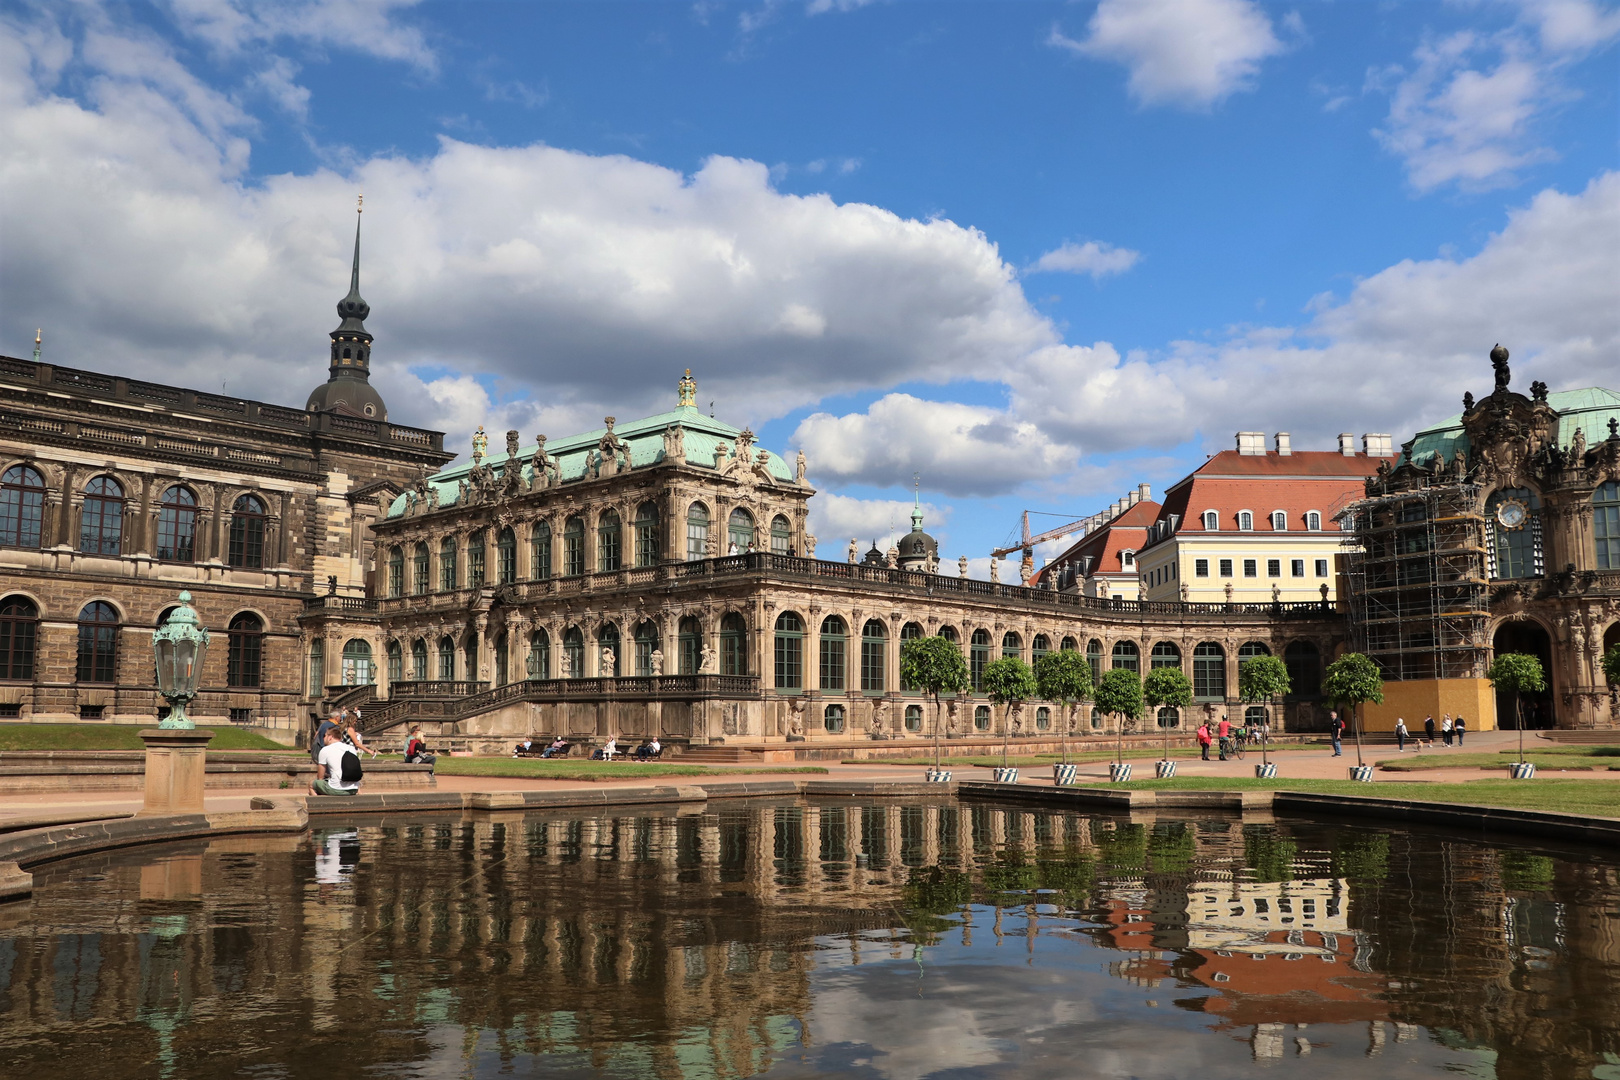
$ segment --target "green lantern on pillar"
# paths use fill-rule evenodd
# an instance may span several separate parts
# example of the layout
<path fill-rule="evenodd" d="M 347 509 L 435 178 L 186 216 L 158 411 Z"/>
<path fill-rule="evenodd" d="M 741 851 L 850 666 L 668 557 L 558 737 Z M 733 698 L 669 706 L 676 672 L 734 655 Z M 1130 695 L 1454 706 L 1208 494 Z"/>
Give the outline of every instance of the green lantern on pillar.
<path fill-rule="evenodd" d="M 179 604 L 153 633 L 155 668 L 159 693 L 170 704 L 170 714 L 158 724 L 162 729 L 193 729 L 195 725 L 185 712 L 186 705 L 195 698 L 210 637 L 208 630 L 200 624 L 195 609 L 190 605 L 191 595 L 185 590 L 179 594 Z"/>

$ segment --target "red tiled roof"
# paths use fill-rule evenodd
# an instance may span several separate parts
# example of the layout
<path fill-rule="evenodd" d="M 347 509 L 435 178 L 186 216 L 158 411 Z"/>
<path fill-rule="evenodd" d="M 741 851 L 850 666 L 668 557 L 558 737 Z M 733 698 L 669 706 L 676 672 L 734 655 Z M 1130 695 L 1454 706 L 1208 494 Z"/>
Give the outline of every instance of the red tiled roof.
<path fill-rule="evenodd" d="M 1305 451 L 1282 456 L 1272 451 L 1262 455 L 1246 455 L 1231 450 L 1219 452 L 1168 491 L 1158 518 L 1162 521 L 1175 514 L 1180 518 L 1178 534 L 1204 533 L 1202 514 L 1209 509 L 1217 511 L 1220 532 L 1238 531 L 1238 511 L 1249 510 L 1254 516 L 1254 533 L 1273 533 L 1271 513 L 1280 509 L 1287 514 L 1287 532 L 1304 531 L 1308 510 L 1321 513 L 1323 531 L 1337 531 L 1332 516 L 1345 502 L 1363 495 L 1365 479 L 1375 473 L 1381 462 L 1395 463 L 1398 456 L 1345 455 L 1328 451 Z"/>
<path fill-rule="evenodd" d="M 1093 556 L 1093 572 L 1121 572 L 1119 553 L 1124 550 L 1138 551 L 1146 544 L 1147 530 L 1159 515 L 1161 504 L 1148 500 L 1133 505 L 1095 531 L 1086 535 L 1038 571 L 1030 584 L 1037 585 L 1047 570 L 1078 562 L 1082 557 Z"/>

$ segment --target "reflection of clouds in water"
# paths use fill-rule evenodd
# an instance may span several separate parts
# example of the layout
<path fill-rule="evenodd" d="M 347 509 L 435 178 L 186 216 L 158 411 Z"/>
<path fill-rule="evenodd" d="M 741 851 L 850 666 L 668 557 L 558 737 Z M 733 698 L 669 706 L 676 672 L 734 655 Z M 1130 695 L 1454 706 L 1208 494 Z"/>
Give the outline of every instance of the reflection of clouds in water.
<path fill-rule="evenodd" d="M 979 1019 L 970 1003 L 942 1004 L 939 982 L 922 997 L 898 997 L 885 1003 L 881 1012 L 874 1012 L 867 973 L 848 967 L 825 982 L 818 978 L 813 1013 L 809 1023 L 816 1044 L 870 1045 L 874 1049 L 867 1064 L 878 1074 L 891 1080 L 918 1080 L 940 1070 L 990 1066 L 1004 1059 L 1008 1047 L 999 1047 L 980 1030 Z"/>
<path fill-rule="evenodd" d="M 315 850 L 315 873 L 317 884 L 340 884 L 346 873 L 351 873 L 358 862 L 359 850 L 359 838 L 357 829 L 331 831 L 316 837 Z"/>

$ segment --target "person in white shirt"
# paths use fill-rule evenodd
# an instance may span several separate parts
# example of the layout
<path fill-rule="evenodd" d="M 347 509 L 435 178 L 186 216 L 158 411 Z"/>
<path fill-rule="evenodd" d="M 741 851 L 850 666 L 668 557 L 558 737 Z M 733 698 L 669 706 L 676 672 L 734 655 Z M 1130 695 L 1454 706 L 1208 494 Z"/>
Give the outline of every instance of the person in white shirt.
<path fill-rule="evenodd" d="M 603 748 L 603 760 L 612 761 L 616 753 L 618 753 L 616 736 L 610 736 Z"/>
<path fill-rule="evenodd" d="M 354 748 L 342 740 L 337 727 L 327 731 L 324 745 L 317 758 L 318 775 L 311 785 L 310 795 L 352 796 L 358 793 L 360 785 L 358 780 L 350 782 L 342 781 L 342 760 L 344 755 L 355 753 Z"/>

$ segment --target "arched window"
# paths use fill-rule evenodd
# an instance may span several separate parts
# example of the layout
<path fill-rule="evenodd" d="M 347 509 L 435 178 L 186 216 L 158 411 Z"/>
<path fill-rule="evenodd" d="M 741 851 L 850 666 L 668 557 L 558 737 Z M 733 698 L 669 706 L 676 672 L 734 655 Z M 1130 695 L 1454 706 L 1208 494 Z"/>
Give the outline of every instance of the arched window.
<path fill-rule="evenodd" d="M 1096 639 L 1089 639 L 1086 648 L 1086 659 L 1092 671 L 1092 680 L 1094 685 L 1100 682 L 1102 675 L 1103 646 L 1101 641 Z"/>
<path fill-rule="evenodd" d="M 402 596 L 404 592 L 404 556 L 403 549 L 397 545 L 389 549 L 387 569 L 388 595 L 392 597 Z"/>
<path fill-rule="evenodd" d="M 740 614 L 733 612 L 725 615 L 720 622 L 720 673 L 724 675 L 743 676 L 748 674 L 746 647 L 746 626 L 743 618 Z"/>
<path fill-rule="evenodd" d="M 700 622 L 696 617 L 688 616 L 680 620 L 678 626 L 678 675 L 693 675 L 698 673 L 701 665 L 702 631 Z"/>
<path fill-rule="evenodd" d="M 1243 510 L 1238 513 L 1238 526 L 1240 531 L 1253 531 L 1253 515 L 1251 511 Z"/>
<path fill-rule="evenodd" d="M 598 654 L 597 658 L 600 677 L 619 677 L 621 670 L 622 649 L 620 634 L 617 626 L 612 623 L 605 623 L 599 629 L 597 635 Z"/>
<path fill-rule="evenodd" d="M 974 711 L 974 726 L 977 731 L 989 731 L 991 724 L 991 711 L 987 705 L 977 705 Z"/>
<path fill-rule="evenodd" d="M 971 689 L 975 692 L 983 692 L 983 671 L 990 661 L 991 647 L 991 637 L 989 631 L 982 629 L 973 631 L 970 640 L 969 659 L 970 681 Z"/>
<path fill-rule="evenodd" d="M 1238 652 L 1239 662 L 1256 657 L 1271 655 L 1269 647 L 1264 643 L 1257 641 L 1249 641 L 1240 646 Z"/>
<path fill-rule="evenodd" d="M 700 502 L 695 502 L 690 506 L 687 518 L 686 547 L 686 558 L 690 561 L 700 560 L 708 557 L 708 542 L 710 514 L 706 505 Z"/>
<path fill-rule="evenodd" d="M 1036 709 L 1035 718 L 1035 726 L 1037 730 L 1042 731 L 1050 730 L 1051 726 L 1051 715 L 1049 707 L 1041 706 Z"/>
<path fill-rule="evenodd" d="M 1283 658 L 1290 680 L 1290 697 L 1315 697 L 1320 695 L 1321 677 L 1321 659 L 1319 650 L 1312 642 L 1297 641 L 1289 644 L 1285 649 Z"/>
<path fill-rule="evenodd" d="M 77 668 L 76 678 L 79 683 L 94 683 L 111 684 L 116 682 L 116 652 L 119 618 L 116 609 L 108 602 L 96 601 L 86 605 L 79 614 Z"/>
<path fill-rule="evenodd" d="M 1488 558 L 1488 570 L 1490 579 L 1511 579 L 1542 576 L 1540 499 L 1527 488 L 1497 490 L 1487 502 L 1487 527 L 1491 534 Z"/>
<path fill-rule="evenodd" d="M 617 512 L 611 508 L 602 511 L 598 518 L 598 572 L 611 572 L 619 570 L 622 564 L 622 550 L 621 543 L 622 535 L 620 518 Z"/>
<path fill-rule="evenodd" d="M 1204 641 L 1195 647 L 1193 655 L 1193 673 L 1192 678 L 1194 699 L 1202 701 L 1224 701 L 1226 696 L 1226 663 L 1224 651 L 1218 643 Z"/>
<path fill-rule="evenodd" d="M 1009 631 L 1004 634 L 1001 649 L 1003 658 L 1018 658 L 1022 656 L 1022 642 L 1019 634 Z"/>
<path fill-rule="evenodd" d="M 728 554 L 744 553 L 753 550 L 755 538 L 755 524 L 752 515 L 745 509 L 738 507 L 731 512 L 728 521 Z"/>
<path fill-rule="evenodd" d="M 512 528 L 508 526 L 499 531 L 497 539 L 497 580 L 499 584 L 510 584 L 517 580 L 517 547 L 515 534 Z"/>
<path fill-rule="evenodd" d="M 318 698 L 323 695 L 325 684 L 325 665 L 324 644 L 322 639 L 316 638 L 311 642 L 308 660 L 308 697 Z"/>
<path fill-rule="evenodd" d="M 915 622 L 907 622 L 902 626 L 900 634 L 900 643 L 903 651 L 906 641 L 919 640 L 925 636 L 921 625 Z M 906 692 L 918 692 L 919 688 L 905 679 L 903 672 L 901 689 Z"/>
<path fill-rule="evenodd" d="M 1165 706 L 1157 709 L 1156 720 L 1157 726 L 1161 729 L 1171 729 L 1179 726 L 1179 710 L 1173 707 Z"/>
<path fill-rule="evenodd" d="M 413 562 L 413 577 L 412 582 L 414 595 L 422 595 L 428 593 L 430 585 L 430 549 L 426 543 L 418 543 L 415 548 Z"/>
<path fill-rule="evenodd" d="M 227 686 L 235 688 L 255 688 L 261 686 L 264 626 L 259 616 L 250 612 L 242 612 L 233 617 L 228 627 Z M 369 664 L 369 647 L 367 647 L 367 677 L 363 682 L 371 682 Z M 348 650 L 346 646 L 344 658 L 347 662 Z"/>
<path fill-rule="evenodd" d="M 230 566 L 251 569 L 263 568 L 266 515 L 265 503 L 252 494 L 243 494 L 235 500 L 230 521 L 227 562 Z"/>
<path fill-rule="evenodd" d="M 568 518 L 565 522 L 563 536 L 563 576 L 568 577 L 582 576 L 585 571 L 584 550 L 584 526 L 583 519 L 576 515 Z"/>
<path fill-rule="evenodd" d="M 45 485 L 40 472 L 28 466 L 16 465 L 6 470 L 0 477 L 0 544 L 23 547 L 39 547 L 41 543 Z"/>
<path fill-rule="evenodd" d="M 544 519 L 534 523 L 531 530 L 531 580 L 546 580 L 552 577 L 552 536 L 550 523 Z"/>
<path fill-rule="evenodd" d="M 86 485 L 81 517 L 79 551 L 90 554 L 116 556 L 121 553 L 122 518 L 125 505 L 124 490 L 118 482 L 109 476 L 97 476 Z"/>
<path fill-rule="evenodd" d="M 1207 531 L 1218 531 L 1219 527 L 1218 522 L 1218 513 L 1214 510 L 1205 510 L 1202 515 L 1203 529 Z"/>
<path fill-rule="evenodd" d="M 919 704 L 907 705 L 904 712 L 904 729 L 911 733 L 919 733 L 922 729 L 922 708 Z"/>
<path fill-rule="evenodd" d="M 1181 654 L 1178 646 L 1171 642 L 1161 641 L 1153 646 L 1150 656 L 1150 670 L 1166 667 L 1181 668 Z"/>
<path fill-rule="evenodd" d="M 644 568 L 656 566 L 660 559 L 660 517 L 657 505 L 653 502 L 647 501 L 638 506 L 634 525 L 635 541 L 635 567 Z"/>
<path fill-rule="evenodd" d="M 541 628 L 532 632 L 529 641 L 530 652 L 527 671 L 530 679 L 543 680 L 551 678 L 551 651 L 549 635 L 545 629 Z"/>
<path fill-rule="evenodd" d="M 1279 510 L 1274 510 L 1270 516 L 1271 526 L 1274 531 L 1287 531 L 1287 515 L 1285 511 Z"/>
<path fill-rule="evenodd" d="M 429 654 L 427 642 L 419 637 L 411 645 L 412 663 L 411 678 L 417 681 L 425 681 L 429 679 Z"/>
<path fill-rule="evenodd" d="M 636 626 L 634 631 L 635 661 L 634 674 L 640 677 L 649 677 L 654 674 L 653 654 L 660 650 L 659 638 L 657 625 L 652 620 L 644 620 Z"/>
<path fill-rule="evenodd" d="M 955 627 L 948 625 L 940 627 L 939 636 L 950 642 L 959 646 L 959 634 Z"/>
<path fill-rule="evenodd" d="M 886 690 L 887 648 L 886 627 L 880 620 L 867 620 L 863 628 L 861 646 L 861 688 L 864 693 L 881 694 Z"/>
<path fill-rule="evenodd" d="M 458 547 L 456 537 L 444 537 L 440 550 L 440 591 L 455 591 L 458 587 Z"/>
<path fill-rule="evenodd" d="M 1060 651 L 1067 652 L 1075 652 L 1079 651 L 1079 646 L 1077 640 L 1071 636 L 1066 636 L 1062 638 L 1060 645 Z"/>
<path fill-rule="evenodd" d="M 1260 705 L 1251 705 L 1246 707 L 1244 717 L 1244 725 L 1252 730 L 1265 725 L 1268 719 L 1267 709 Z"/>
<path fill-rule="evenodd" d="M 1123 640 L 1116 643 L 1112 650 L 1111 663 L 1111 669 L 1123 669 L 1140 672 L 1140 652 L 1136 643 L 1128 640 Z"/>
<path fill-rule="evenodd" d="M 481 674 L 479 651 L 479 638 L 477 632 L 468 632 L 462 645 L 463 661 L 463 666 L 466 679 L 470 681 L 479 681 Z"/>
<path fill-rule="evenodd" d="M 1031 648 L 1031 661 L 1032 665 L 1051 651 L 1049 638 L 1043 634 L 1038 634 L 1032 639 Z"/>
<path fill-rule="evenodd" d="M 820 689 L 825 690 L 842 691 L 846 689 L 847 628 L 845 623 L 839 616 L 829 616 L 824 619 L 820 629 L 819 665 L 820 669 Z"/>
<path fill-rule="evenodd" d="M 509 635 L 503 630 L 497 634 L 494 640 L 494 662 L 493 684 L 497 686 L 504 685 L 509 681 Z"/>
<path fill-rule="evenodd" d="M 1306 517 L 1306 527 L 1308 531 L 1320 531 L 1322 527 L 1322 521 L 1320 512 L 1312 510 L 1307 512 Z"/>
<path fill-rule="evenodd" d="M 1104 715 L 1100 708 L 1093 707 L 1091 711 L 1090 718 L 1091 727 L 1095 730 L 1100 729 L 1104 726 Z"/>
<path fill-rule="evenodd" d="M 399 641 L 389 641 L 386 652 L 388 677 L 390 683 L 402 681 L 404 677 L 403 651 Z"/>
<path fill-rule="evenodd" d="M 162 561 L 185 562 L 194 561 L 197 511 L 197 499 L 190 490 L 180 485 L 173 485 L 165 490 L 160 500 L 157 537 L 157 558 Z"/>
<path fill-rule="evenodd" d="M 830 704 L 825 707 L 823 718 L 824 730 L 829 733 L 843 733 L 845 726 L 845 707 L 840 704 Z"/>
<path fill-rule="evenodd" d="M 1602 570 L 1620 570 L 1620 482 L 1610 481 L 1597 488 L 1592 497 L 1593 509 L 1593 532 L 1595 544 L 1596 568 Z"/>
<path fill-rule="evenodd" d="M 486 580 L 485 534 L 481 528 L 470 533 L 467 547 L 468 565 L 467 584 L 469 588 L 478 588 L 483 586 Z"/>
<path fill-rule="evenodd" d="M 779 689 L 799 690 L 803 688 L 803 650 L 804 624 L 796 613 L 788 611 L 778 616 L 775 626 L 775 686 Z"/>
<path fill-rule="evenodd" d="M 345 643 L 342 653 L 342 672 L 341 685 L 348 686 L 366 685 L 373 682 L 371 649 L 369 643 L 361 639 L 351 639 Z"/>
<path fill-rule="evenodd" d="M 790 523 L 785 516 L 777 515 L 772 519 L 770 531 L 772 553 L 782 555 L 792 554 L 792 536 Z"/>
<path fill-rule="evenodd" d="M 454 640 L 448 635 L 441 638 L 438 644 L 438 679 L 442 681 L 451 681 L 455 679 L 456 661 L 456 652 Z"/>
<path fill-rule="evenodd" d="M 576 679 L 584 677 L 584 637 L 582 631 L 576 626 L 571 626 L 564 630 L 563 643 L 563 651 L 564 667 L 560 674 L 564 678 Z"/>

